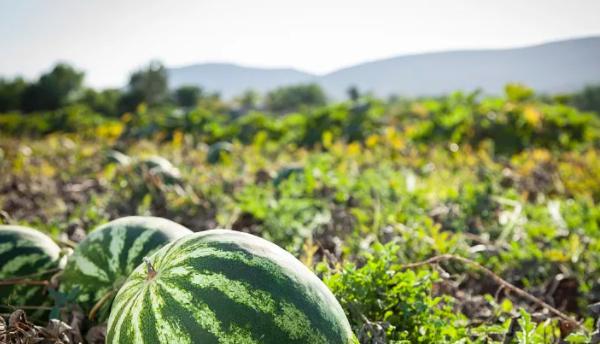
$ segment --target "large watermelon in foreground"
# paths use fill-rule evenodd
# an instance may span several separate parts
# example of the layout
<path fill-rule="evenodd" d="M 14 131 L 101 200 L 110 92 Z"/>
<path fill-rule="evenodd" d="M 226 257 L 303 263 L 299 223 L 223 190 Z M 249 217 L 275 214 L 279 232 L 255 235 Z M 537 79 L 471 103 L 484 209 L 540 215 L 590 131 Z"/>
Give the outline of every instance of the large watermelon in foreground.
<path fill-rule="evenodd" d="M 119 288 L 125 281 L 131 272 L 143 261 L 143 257 L 151 254 L 166 244 L 185 235 L 193 233 L 188 229 L 167 219 L 152 217 L 132 216 L 118 219 L 105 224 L 92 231 L 75 249 L 74 253 L 70 256 L 61 279 L 61 291 L 70 292 L 75 288 L 79 288 L 78 301 L 85 311 L 89 312 L 96 304 L 100 304 L 100 320 L 107 317 L 111 302 Z"/>
<path fill-rule="evenodd" d="M 108 324 L 107 343 L 274 343 L 345 344 L 355 342 L 350 326 L 341 307 L 331 292 L 312 272 L 290 254 L 274 244 L 249 234 L 225 230 L 211 230 L 184 237 L 164 247 L 146 260 L 146 264 L 138 266 L 118 294 L 113 304 Z"/>
<path fill-rule="evenodd" d="M 19 226 L 0 225 L 0 280 L 27 278 L 38 280 L 48 279 L 62 267 L 64 260 L 61 259 L 61 250 L 49 237 L 33 229 Z M 4 306 L 49 306 L 49 301 L 43 286 L 19 285 L 0 286 L 0 313 L 11 311 Z M 41 316 L 41 314 L 30 312 L 31 316 Z"/>

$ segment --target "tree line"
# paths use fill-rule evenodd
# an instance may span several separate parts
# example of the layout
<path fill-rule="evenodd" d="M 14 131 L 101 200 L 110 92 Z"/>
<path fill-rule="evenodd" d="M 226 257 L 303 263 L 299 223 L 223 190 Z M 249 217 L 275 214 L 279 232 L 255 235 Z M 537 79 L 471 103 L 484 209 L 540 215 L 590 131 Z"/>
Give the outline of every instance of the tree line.
<path fill-rule="evenodd" d="M 149 107 L 176 106 L 185 109 L 193 108 L 204 102 L 220 102 L 220 94 L 212 93 L 193 85 L 186 85 L 170 90 L 168 84 L 168 76 L 166 68 L 159 62 L 154 61 L 130 75 L 127 86 L 123 89 L 113 88 L 98 90 L 84 85 L 84 72 L 66 63 L 59 63 L 48 72 L 44 73 L 36 80 L 28 81 L 21 77 L 10 79 L 0 77 L 0 113 L 15 112 L 27 113 L 57 110 L 72 104 L 83 104 L 96 112 L 109 117 L 119 116 L 123 113 L 133 111 L 142 103 Z M 297 110 L 302 106 L 318 106 L 326 104 L 327 99 L 323 90 L 317 84 L 305 84 L 279 88 L 266 94 L 263 100 L 256 91 L 248 90 L 233 101 L 242 109 L 254 109 L 260 106 L 264 109 L 280 112 Z"/>
<path fill-rule="evenodd" d="M 113 88 L 98 90 L 84 85 L 84 72 L 66 63 L 59 63 L 48 72 L 44 73 L 36 80 L 28 81 L 21 77 L 10 79 L 0 77 L 0 113 L 19 112 L 24 114 L 36 112 L 54 111 L 73 104 L 85 105 L 92 111 L 108 117 L 117 117 L 124 113 L 134 111 L 141 103 L 151 108 L 175 106 L 187 110 L 204 105 L 205 109 L 223 109 L 219 93 L 210 92 L 193 85 L 184 85 L 173 90 L 169 90 L 167 69 L 160 62 L 154 61 L 132 73 L 125 89 Z M 277 88 L 261 97 L 256 91 L 249 90 L 238 96 L 230 104 L 243 111 L 256 109 L 278 113 L 297 111 L 304 107 L 324 106 L 328 100 L 325 93 L 318 84 L 301 84 Z M 551 96 L 584 111 L 593 111 L 600 114 L 600 85 L 591 85 L 576 93 Z M 357 87 L 349 87 L 348 98 L 354 101 L 360 97 Z"/>

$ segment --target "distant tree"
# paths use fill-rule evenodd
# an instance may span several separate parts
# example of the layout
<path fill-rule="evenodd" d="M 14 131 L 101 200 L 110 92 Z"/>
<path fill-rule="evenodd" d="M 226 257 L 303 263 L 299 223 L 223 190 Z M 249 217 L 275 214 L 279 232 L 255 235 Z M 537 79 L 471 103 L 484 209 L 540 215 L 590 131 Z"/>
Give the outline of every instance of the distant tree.
<path fill-rule="evenodd" d="M 352 86 L 348 88 L 347 93 L 349 99 L 353 101 L 357 101 L 360 97 L 360 93 L 357 87 L 356 86 Z"/>
<path fill-rule="evenodd" d="M 107 89 L 99 91 L 90 88 L 86 88 L 83 92 L 79 101 L 79 102 L 84 104 L 96 112 L 97 112 L 106 116 L 119 116 L 118 107 L 119 100 L 121 96 L 121 92 L 117 89 Z"/>
<path fill-rule="evenodd" d="M 21 105 L 22 96 L 27 84 L 22 78 L 17 78 L 10 80 L 0 78 L 0 112 L 16 111 L 20 109 Z"/>
<path fill-rule="evenodd" d="M 245 109 L 255 109 L 258 105 L 260 98 L 260 97 L 259 93 L 254 90 L 250 89 L 245 91 L 239 96 L 237 100 L 240 106 Z"/>
<path fill-rule="evenodd" d="M 325 94 L 319 85 L 315 84 L 303 84 L 298 85 L 282 87 L 268 93 L 266 97 L 266 103 L 269 109 L 276 112 L 293 111 L 298 109 L 303 106 L 318 106 L 326 104 L 326 98 Z"/>
<path fill-rule="evenodd" d="M 594 85 L 592 86 L 587 86 L 581 91 L 573 95 L 571 101 L 574 106 L 581 110 L 586 111 L 593 111 L 600 115 L 600 85 Z"/>
<path fill-rule="evenodd" d="M 198 103 L 200 107 L 208 111 L 213 112 L 222 112 L 226 111 L 227 107 L 227 103 L 222 100 L 220 92 L 212 92 L 203 94 Z"/>
<path fill-rule="evenodd" d="M 77 94 L 81 89 L 84 73 L 76 70 L 68 64 L 60 63 L 55 66 L 50 72 L 42 75 L 37 82 L 27 86 L 23 92 L 21 107 L 24 112 L 44 110 L 55 110 L 68 104 Z"/>
<path fill-rule="evenodd" d="M 117 109 L 119 113 L 131 112 L 136 110 L 137 106 L 143 103 L 143 98 L 140 93 L 132 91 L 129 91 L 122 93 L 118 101 Z"/>
<path fill-rule="evenodd" d="M 160 62 L 154 61 L 147 66 L 133 73 L 130 77 L 127 92 L 121 98 L 119 102 L 119 107 L 120 111 L 133 111 L 140 103 L 144 103 L 151 107 L 165 103 L 169 95 L 168 90 L 167 73 L 165 68 Z"/>
<path fill-rule="evenodd" d="M 196 86 L 181 86 L 174 91 L 174 99 L 177 105 L 181 107 L 187 108 L 191 108 L 197 106 L 199 100 L 202 96 L 202 89 Z"/>

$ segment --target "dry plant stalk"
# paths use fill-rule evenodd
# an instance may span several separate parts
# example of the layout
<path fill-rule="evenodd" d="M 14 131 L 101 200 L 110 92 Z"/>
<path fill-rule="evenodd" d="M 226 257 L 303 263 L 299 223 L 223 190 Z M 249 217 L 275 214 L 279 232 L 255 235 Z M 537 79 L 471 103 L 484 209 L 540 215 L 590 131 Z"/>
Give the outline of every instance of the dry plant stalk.
<path fill-rule="evenodd" d="M 403 265 L 401 269 L 411 269 L 427 265 L 434 265 L 441 262 L 448 261 L 455 261 L 472 266 L 494 280 L 498 284 L 503 288 L 511 291 L 522 298 L 536 304 L 541 307 L 546 309 L 555 315 L 578 329 L 585 329 L 579 322 L 547 303 L 522 289 L 508 282 L 484 266 L 470 259 L 460 256 L 449 254 L 445 254 L 430 258 L 424 261 Z"/>

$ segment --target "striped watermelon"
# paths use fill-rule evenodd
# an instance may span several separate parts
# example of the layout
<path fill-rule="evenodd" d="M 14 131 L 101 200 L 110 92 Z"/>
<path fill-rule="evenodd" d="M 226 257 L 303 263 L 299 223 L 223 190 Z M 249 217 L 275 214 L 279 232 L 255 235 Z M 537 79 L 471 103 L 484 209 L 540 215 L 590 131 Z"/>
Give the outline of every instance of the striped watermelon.
<path fill-rule="evenodd" d="M 143 257 L 154 252 L 167 243 L 188 234 L 192 233 L 189 229 L 164 218 L 132 216 L 118 219 L 103 225 L 91 232 L 76 248 L 74 252 L 69 258 L 61 279 L 61 291 L 68 292 L 75 288 L 79 288 L 78 302 L 87 313 L 102 299 L 99 315 L 101 321 L 107 317 L 112 299 L 129 274 L 142 262 Z"/>
<path fill-rule="evenodd" d="M 231 153 L 233 146 L 230 142 L 221 141 L 223 142 L 218 142 L 210 146 L 206 159 L 209 164 L 216 164 L 222 161 L 226 155 Z"/>
<path fill-rule="evenodd" d="M 354 339 L 350 326 L 341 307 L 331 292 L 312 272 L 290 254 L 274 244 L 249 234 L 225 230 L 211 230 L 184 237 L 164 247 L 146 260 L 147 264 L 139 265 L 116 296 L 108 323 L 107 343 L 312 343 L 353 343 Z"/>
<path fill-rule="evenodd" d="M 181 175 L 179 170 L 168 160 L 159 156 L 152 156 L 138 162 L 136 166 L 136 172 L 151 177 L 158 178 L 163 185 L 167 186 L 172 186 L 181 182 Z"/>
<path fill-rule="evenodd" d="M 48 279 L 63 266 L 64 261 L 61 257 L 61 250 L 49 237 L 33 229 L 19 226 L 0 225 L 0 280 L 27 278 L 38 280 Z M 5 306 L 36 306 L 49 305 L 49 300 L 43 286 L 19 285 L 11 285 L 7 286 L 0 286 L 0 313 L 11 311 Z M 34 317 L 41 316 L 41 313 L 29 312 Z"/>

